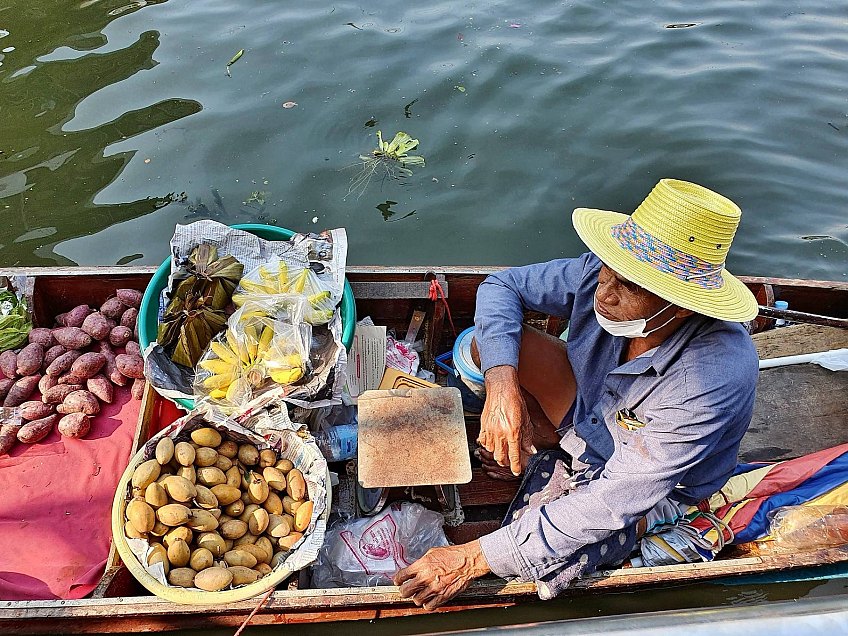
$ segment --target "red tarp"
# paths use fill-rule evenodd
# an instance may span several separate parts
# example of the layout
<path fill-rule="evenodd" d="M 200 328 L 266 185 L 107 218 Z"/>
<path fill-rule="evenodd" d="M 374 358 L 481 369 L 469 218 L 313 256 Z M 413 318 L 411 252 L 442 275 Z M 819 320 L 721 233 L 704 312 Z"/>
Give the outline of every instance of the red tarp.
<path fill-rule="evenodd" d="M 131 399 L 129 387 L 116 390 L 113 404 L 102 404 L 102 411 L 93 419 L 91 431 L 83 440 L 64 438 L 55 430 L 41 442 L 29 445 L 17 443 L 9 455 L 0 457 L 0 600 L 77 599 L 92 591 L 103 574 L 111 543 L 111 507 L 117 483 L 127 464 L 137 424 L 140 402 Z"/>

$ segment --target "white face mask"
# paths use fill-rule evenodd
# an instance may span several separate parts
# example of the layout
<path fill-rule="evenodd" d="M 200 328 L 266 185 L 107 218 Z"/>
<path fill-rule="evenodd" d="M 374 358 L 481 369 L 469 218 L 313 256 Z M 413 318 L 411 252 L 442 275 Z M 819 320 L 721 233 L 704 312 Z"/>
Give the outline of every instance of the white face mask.
<path fill-rule="evenodd" d="M 597 300 L 595 297 L 594 302 L 594 309 L 597 321 L 603 329 L 612 335 L 629 338 L 643 338 L 665 326 L 675 319 L 674 315 L 661 325 L 655 328 L 645 332 L 647 322 L 653 319 L 673 304 L 670 303 L 648 318 L 642 318 L 634 320 L 618 321 L 611 320 L 601 315 L 597 309 Z"/>

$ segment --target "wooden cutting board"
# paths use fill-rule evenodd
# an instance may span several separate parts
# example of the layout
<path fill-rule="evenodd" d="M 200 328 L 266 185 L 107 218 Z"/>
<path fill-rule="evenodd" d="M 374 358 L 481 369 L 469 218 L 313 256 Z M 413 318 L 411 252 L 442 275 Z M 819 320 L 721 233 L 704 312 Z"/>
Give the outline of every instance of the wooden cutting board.
<path fill-rule="evenodd" d="M 471 481 L 472 474 L 460 391 L 452 387 L 438 388 L 378 390 L 364 392 L 359 399 L 358 479 L 364 488 L 407 486 L 464 484 Z"/>

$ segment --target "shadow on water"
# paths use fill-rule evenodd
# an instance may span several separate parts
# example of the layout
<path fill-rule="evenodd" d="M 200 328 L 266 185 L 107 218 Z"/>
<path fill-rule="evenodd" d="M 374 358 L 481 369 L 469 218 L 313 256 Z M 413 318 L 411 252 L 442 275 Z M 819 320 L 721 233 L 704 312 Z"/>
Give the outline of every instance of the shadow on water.
<path fill-rule="evenodd" d="M 117 15 L 141 8 L 145 3 L 83 3 L 85 9 L 72 9 L 70 14 L 87 13 L 85 20 L 70 15 L 68 20 L 52 20 L 45 29 L 46 3 L 33 3 L 21 8 L 29 19 L 21 19 L 15 34 L 20 41 L 28 40 L 29 66 L 1 67 L 3 136 L 0 146 L 0 210 L 6 226 L 16 228 L 6 235 L 14 239 L 0 246 L 0 260 L 5 265 L 51 265 L 70 262 L 52 252 L 53 245 L 69 239 L 95 233 L 116 223 L 147 215 L 171 201 L 173 195 L 162 193 L 134 201 L 109 205 L 94 204 L 97 193 L 117 179 L 136 151 L 105 154 L 110 145 L 199 112 L 202 107 L 197 101 L 174 98 L 124 113 L 113 120 L 85 130 L 62 130 L 73 118 L 78 104 L 98 91 L 157 65 L 153 55 L 159 45 L 159 32 L 147 31 L 128 47 L 104 53 L 89 53 L 70 59 L 43 61 L 39 59 L 65 46 L 77 51 L 91 51 L 106 44 L 106 36 L 90 27 L 102 29 Z"/>

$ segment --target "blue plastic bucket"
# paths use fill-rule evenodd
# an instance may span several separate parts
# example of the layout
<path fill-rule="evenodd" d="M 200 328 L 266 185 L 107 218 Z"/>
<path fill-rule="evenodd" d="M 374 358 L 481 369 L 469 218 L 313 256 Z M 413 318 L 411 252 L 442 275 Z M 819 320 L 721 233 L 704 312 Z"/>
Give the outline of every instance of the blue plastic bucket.
<path fill-rule="evenodd" d="M 474 326 L 463 331 L 457 338 L 453 350 L 436 357 L 436 364 L 448 373 L 448 384 L 459 389 L 461 394 L 464 409 L 470 412 L 477 413 L 482 412 L 485 396 L 485 390 L 484 377 L 480 370 L 474 363 L 471 356 L 471 343 L 474 333 Z"/>

